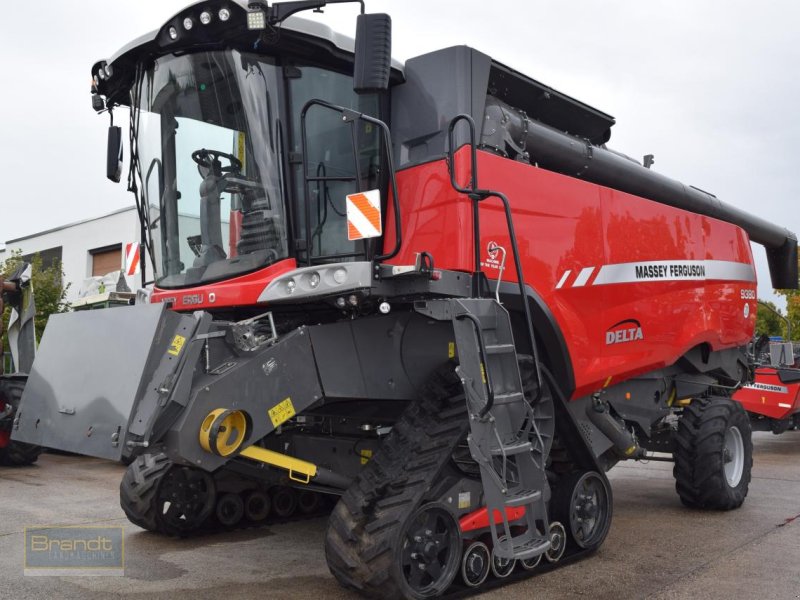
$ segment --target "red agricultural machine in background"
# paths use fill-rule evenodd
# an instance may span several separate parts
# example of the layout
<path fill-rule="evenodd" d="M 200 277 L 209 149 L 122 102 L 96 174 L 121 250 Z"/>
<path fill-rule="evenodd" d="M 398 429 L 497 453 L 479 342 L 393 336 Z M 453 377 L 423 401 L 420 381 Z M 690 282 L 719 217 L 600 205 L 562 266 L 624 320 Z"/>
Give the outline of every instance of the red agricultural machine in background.
<path fill-rule="evenodd" d="M 754 331 L 756 277 L 749 241 L 766 246 L 774 287 L 797 287 L 797 242 L 795 234 L 665 177 L 606 147 L 614 118 L 465 46 L 442 49 L 396 64 L 390 60 L 391 22 L 383 14 L 360 14 L 355 42 L 290 15 L 336 2 L 240 3 L 210 0 L 191 5 L 111 58 L 93 65 L 93 106 L 99 113 L 130 107 L 130 187 L 135 195 L 154 283 L 150 305 L 52 316 L 14 424 L 14 439 L 106 458 L 132 460 L 120 486 L 121 505 L 132 522 L 151 531 L 180 536 L 202 529 L 314 511 L 322 497 L 335 499 L 324 546 L 330 570 L 341 584 L 377 598 L 430 598 L 512 574 L 597 550 L 612 524 L 612 494 L 605 472 L 620 460 L 659 456 L 674 461 L 677 492 L 687 506 L 724 510 L 739 507 L 747 494 L 752 460 L 749 419 L 729 393 L 753 378 L 746 347 Z M 108 177 L 121 178 L 121 129 L 111 126 Z"/>
<path fill-rule="evenodd" d="M 9 466 L 27 465 L 36 461 L 41 451 L 39 446 L 11 440 L 12 425 L 35 354 L 36 347 L 34 317 L 36 312 L 31 277 L 31 265 L 21 262 L 18 267 L 5 278 L 0 275 L 0 354 L 3 359 L 0 363 L 0 465 Z M 5 374 L 6 366 L 5 344 L 3 338 L 3 333 L 7 333 L 8 347 L 12 372 Z M 3 318 L 6 307 L 10 308 L 8 332 L 3 332 Z"/>
<path fill-rule="evenodd" d="M 754 344 L 754 359 L 756 364 L 754 381 L 745 385 L 734 394 L 733 398 L 743 406 L 750 416 L 752 429 L 762 431 L 770 431 L 776 434 L 781 434 L 788 430 L 800 428 L 800 346 L 794 342 L 770 341 L 765 335 Z"/>

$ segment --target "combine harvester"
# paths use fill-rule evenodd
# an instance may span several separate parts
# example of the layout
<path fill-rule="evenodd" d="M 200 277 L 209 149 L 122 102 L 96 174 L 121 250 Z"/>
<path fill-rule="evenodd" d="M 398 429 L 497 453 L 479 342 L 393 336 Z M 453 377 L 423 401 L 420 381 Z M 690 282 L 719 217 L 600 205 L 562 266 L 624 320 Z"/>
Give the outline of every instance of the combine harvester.
<path fill-rule="evenodd" d="M 754 355 L 757 364 L 754 381 L 745 385 L 734 394 L 733 398 L 741 404 L 749 414 L 753 430 L 762 431 L 770 431 L 776 434 L 781 434 L 788 430 L 800 428 L 800 361 L 796 342 L 769 342 L 765 339 L 765 343 L 756 344 Z M 761 352 L 764 346 L 768 346 L 768 352 Z"/>
<path fill-rule="evenodd" d="M 606 147 L 613 118 L 464 46 L 447 48 L 394 64 L 390 58 L 391 19 L 384 14 L 360 14 L 355 42 L 289 15 L 335 2 L 238 3 L 214 0 L 194 4 L 94 68 L 93 106 L 100 112 L 130 106 L 131 168 L 129 179 L 142 220 L 142 243 L 156 269 L 152 304 L 52 317 L 15 422 L 15 439 L 131 463 L 121 483 L 121 505 L 132 522 L 148 530 L 181 535 L 203 528 L 313 511 L 321 496 L 339 498 L 330 518 L 324 549 L 331 571 L 343 585 L 377 598 L 430 598 L 463 586 L 480 588 L 511 573 L 591 552 L 601 545 L 611 525 L 612 494 L 605 472 L 620 460 L 644 458 L 652 451 L 673 453 L 678 495 L 688 506 L 726 510 L 742 505 L 749 485 L 752 449 L 748 416 L 729 394 L 753 377 L 746 350 L 754 329 L 756 277 L 749 240 L 767 246 L 774 288 L 797 286 L 797 242 L 794 234 L 657 173 Z M 120 179 L 121 129 L 110 129 L 108 175 Z"/>

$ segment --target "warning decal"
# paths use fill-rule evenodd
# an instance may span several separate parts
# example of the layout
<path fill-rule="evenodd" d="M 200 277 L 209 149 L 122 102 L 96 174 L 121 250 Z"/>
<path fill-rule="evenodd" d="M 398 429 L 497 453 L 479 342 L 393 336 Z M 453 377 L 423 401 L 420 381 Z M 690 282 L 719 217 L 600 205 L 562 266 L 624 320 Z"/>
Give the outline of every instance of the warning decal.
<path fill-rule="evenodd" d="M 137 243 L 125 243 L 125 254 L 124 259 L 125 263 L 123 268 L 127 276 L 132 276 L 140 272 L 140 245 Z"/>
<path fill-rule="evenodd" d="M 380 190 L 370 190 L 363 192 L 346 195 L 346 211 L 348 230 L 348 240 L 352 241 L 382 236 Z"/>

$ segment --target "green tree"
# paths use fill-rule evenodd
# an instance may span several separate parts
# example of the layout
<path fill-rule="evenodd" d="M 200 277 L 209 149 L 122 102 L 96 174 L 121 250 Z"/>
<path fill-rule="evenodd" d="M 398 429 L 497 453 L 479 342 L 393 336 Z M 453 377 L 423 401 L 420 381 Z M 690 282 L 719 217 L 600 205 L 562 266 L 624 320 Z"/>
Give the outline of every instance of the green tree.
<path fill-rule="evenodd" d="M 69 304 L 65 301 L 69 285 L 63 285 L 63 270 L 60 261 L 43 268 L 42 259 L 39 254 L 35 254 L 30 260 L 32 271 L 31 275 L 36 307 L 35 327 L 37 342 L 40 340 L 50 314 L 65 312 L 69 310 Z M 0 263 L 0 272 L 4 276 L 8 276 L 24 262 L 20 252 L 15 252 L 4 261 Z M 3 331 L 7 330 L 8 322 L 10 315 L 10 308 L 7 307 L 2 316 Z"/>
<path fill-rule="evenodd" d="M 781 312 L 774 303 L 767 301 L 759 300 L 757 308 L 756 331 L 757 337 L 765 334 L 769 336 L 784 336 L 786 328 Z"/>

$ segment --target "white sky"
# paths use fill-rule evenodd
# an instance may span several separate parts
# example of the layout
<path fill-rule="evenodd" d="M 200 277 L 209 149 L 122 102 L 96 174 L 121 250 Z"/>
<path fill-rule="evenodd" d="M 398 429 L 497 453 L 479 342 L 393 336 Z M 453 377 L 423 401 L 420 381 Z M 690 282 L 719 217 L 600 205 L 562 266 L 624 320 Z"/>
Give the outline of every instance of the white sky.
<path fill-rule="evenodd" d="M 800 87 L 800 3 L 790 0 L 759 2 L 736 0 L 516 0 L 473 1 L 367 0 L 367 11 L 392 13 L 394 53 L 400 59 L 455 44 L 468 44 L 544 83 L 617 117 L 609 146 L 635 157 L 655 153 L 655 170 L 713 193 L 724 201 L 800 232 L 798 158 Z M 1 203 L 0 240 L 12 239 L 85 218 L 97 216 L 133 203 L 123 184 L 115 185 L 104 179 L 107 117 L 94 114 L 89 95 L 90 67 L 134 38 L 157 27 L 189 3 L 184 0 L 139 0 L 132 2 L 100 0 L 5 2 L 0 23 L 0 71 L 5 79 L 0 100 L 0 175 Z M 328 7 L 324 16 L 304 12 L 303 17 L 323 20 L 337 30 L 352 36 L 356 4 Z M 756 251 L 760 297 L 772 297 L 763 250 Z"/>

